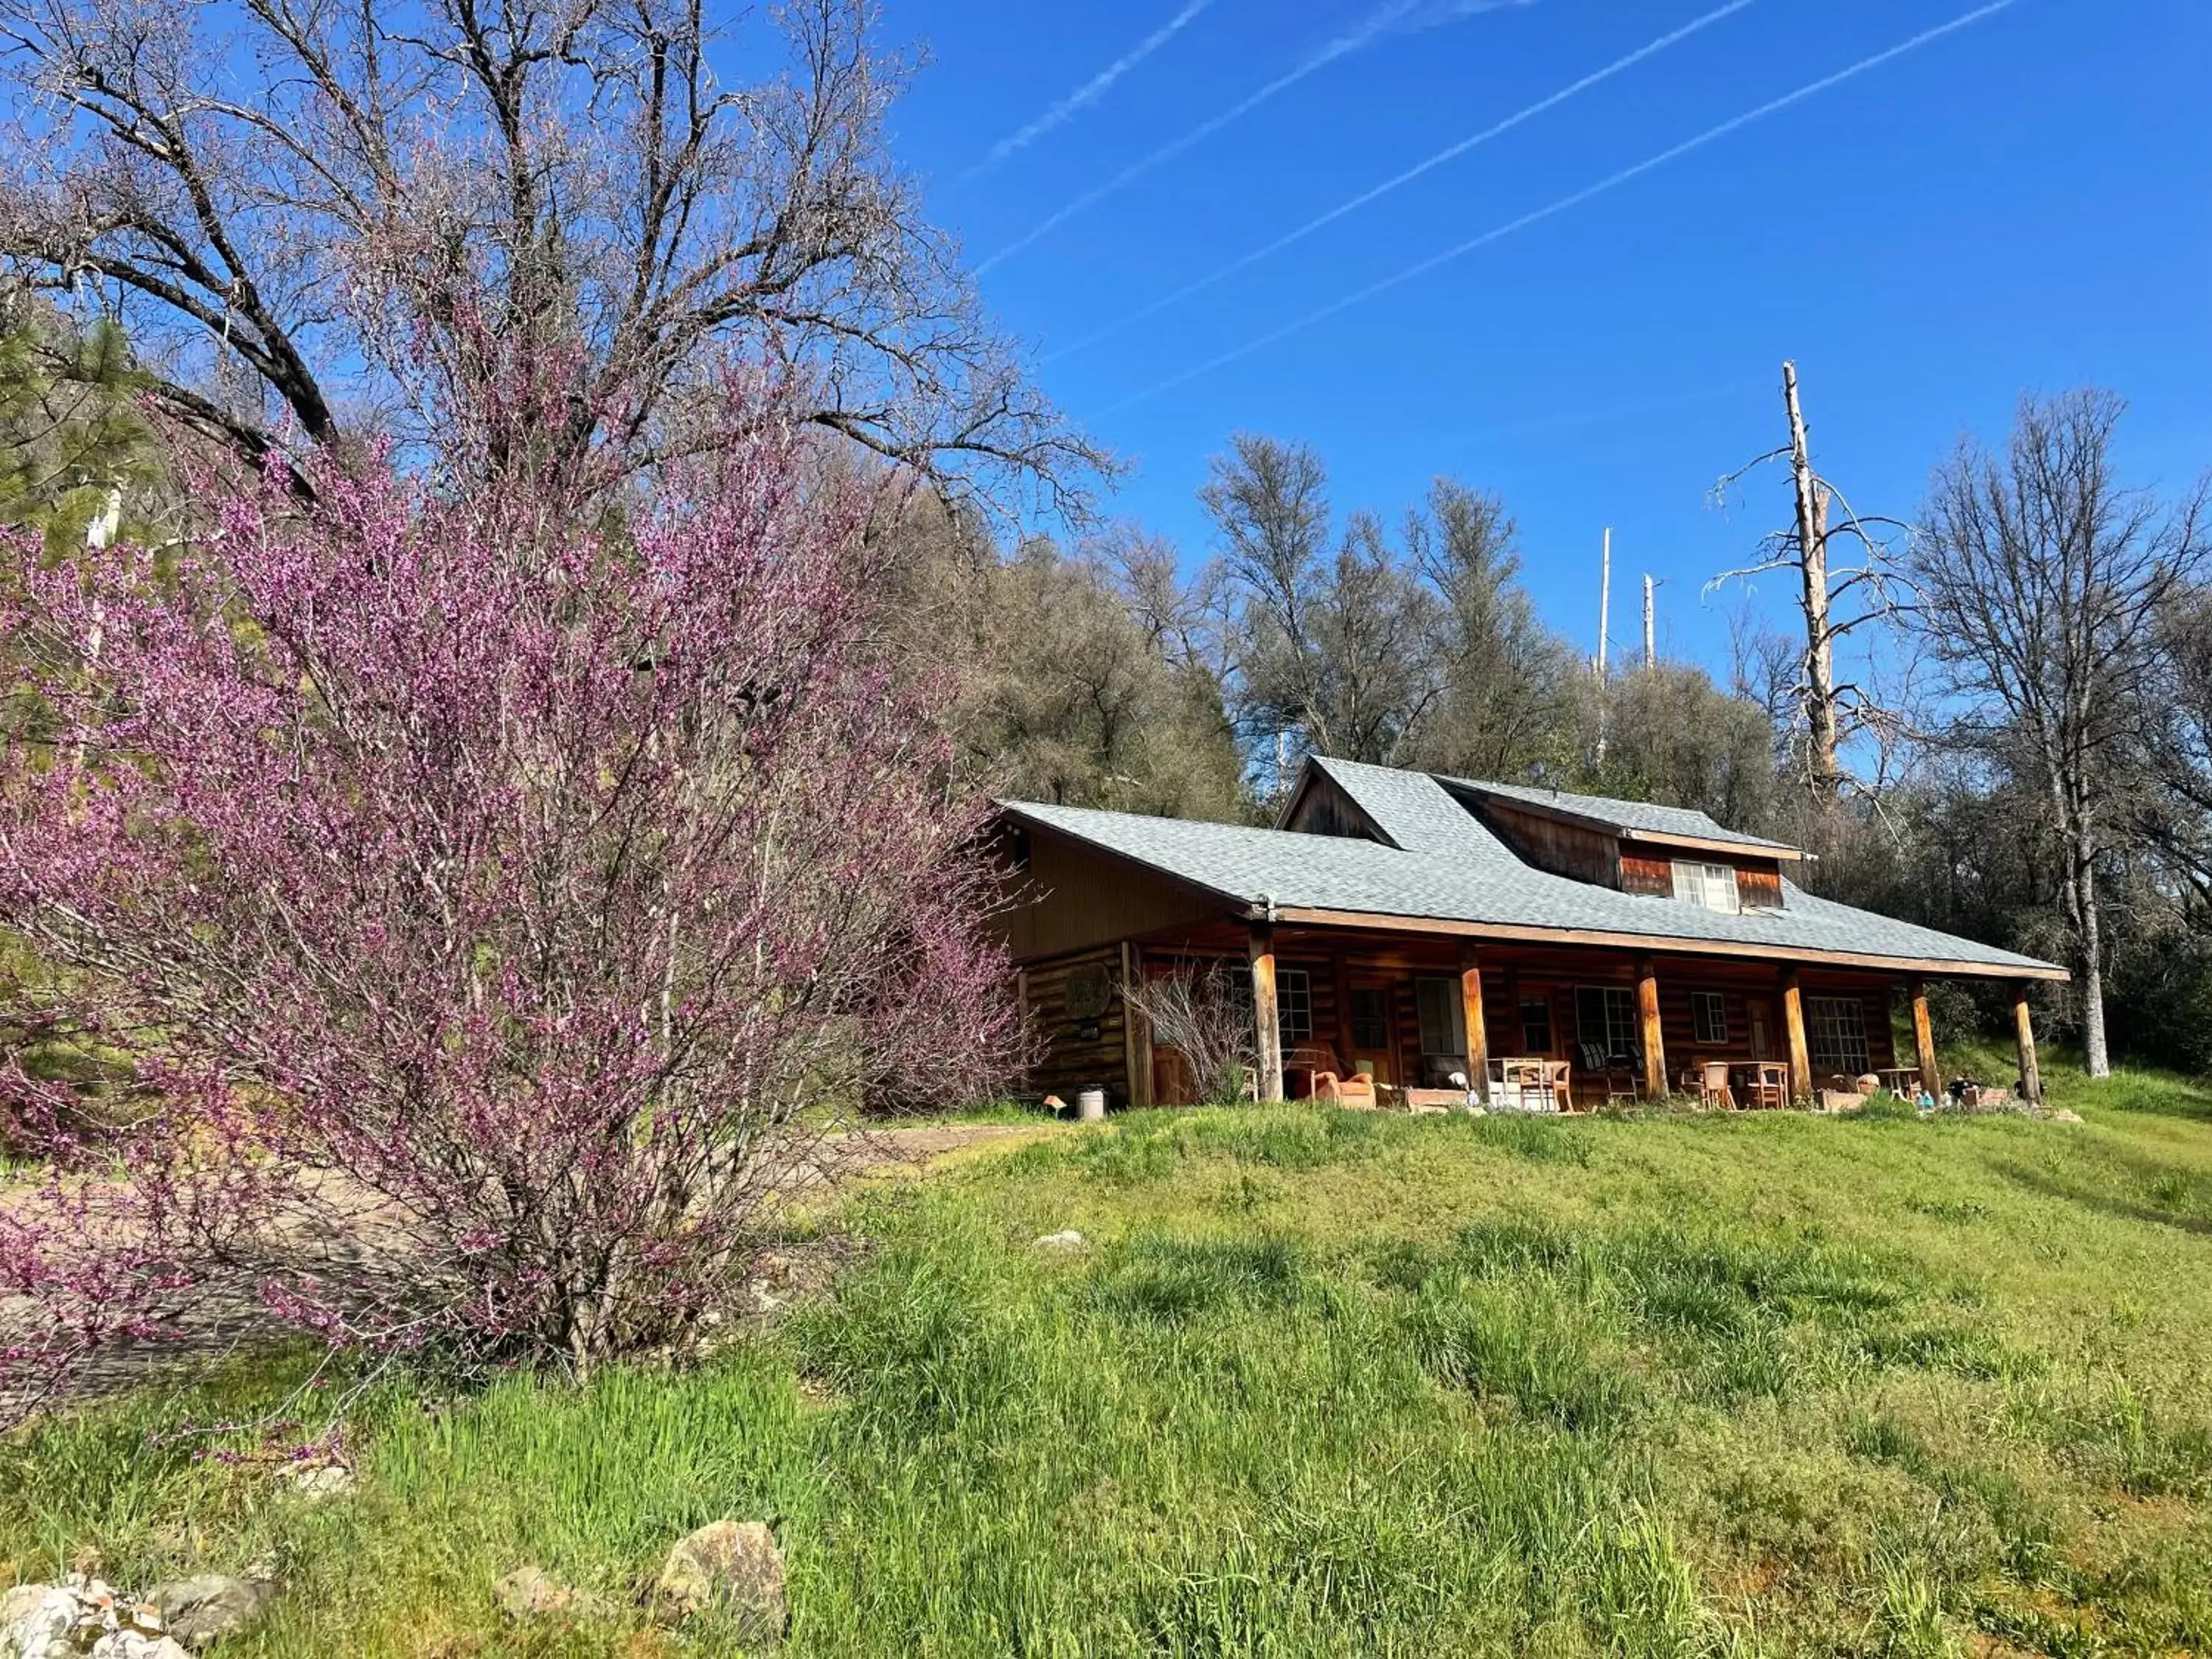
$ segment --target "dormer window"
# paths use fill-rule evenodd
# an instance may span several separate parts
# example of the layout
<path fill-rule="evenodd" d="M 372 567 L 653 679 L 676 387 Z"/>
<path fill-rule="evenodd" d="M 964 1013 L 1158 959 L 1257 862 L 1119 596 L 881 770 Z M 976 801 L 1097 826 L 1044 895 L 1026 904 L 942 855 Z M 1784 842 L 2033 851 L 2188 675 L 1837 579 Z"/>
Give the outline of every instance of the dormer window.
<path fill-rule="evenodd" d="M 1674 896 L 1718 913 L 1735 915 L 1741 911 L 1736 872 L 1731 866 L 1678 860 L 1673 865 Z"/>

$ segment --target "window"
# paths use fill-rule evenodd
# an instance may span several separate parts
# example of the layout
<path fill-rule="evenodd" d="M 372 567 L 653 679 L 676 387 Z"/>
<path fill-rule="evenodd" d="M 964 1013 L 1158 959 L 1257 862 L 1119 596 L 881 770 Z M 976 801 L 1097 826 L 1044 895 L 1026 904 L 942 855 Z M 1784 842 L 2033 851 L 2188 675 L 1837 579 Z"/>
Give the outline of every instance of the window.
<path fill-rule="evenodd" d="M 1457 978 L 1425 977 L 1415 980 L 1416 1001 L 1423 1054 L 1463 1056 L 1467 1054 L 1461 983 Z"/>
<path fill-rule="evenodd" d="M 1678 860 L 1673 865 L 1675 897 L 1717 912 L 1736 915 L 1741 909 L 1735 869 L 1727 865 Z"/>
<path fill-rule="evenodd" d="M 1808 996 L 1806 1001 L 1810 1058 L 1817 1073 L 1839 1073 L 1854 1078 L 1871 1069 L 1864 1019 L 1864 1003 L 1859 997 Z"/>
<path fill-rule="evenodd" d="M 1718 992 L 1698 991 L 1692 994 L 1694 1042 L 1701 1045 L 1725 1045 L 1729 1039 L 1725 997 Z"/>
<path fill-rule="evenodd" d="M 1281 1042 L 1285 1044 L 1311 1040 L 1314 1032 L 1309 970 L 1279 967 L 1276 973 L 1278 1026 Z M 1254 1002 L 1251 971 L 1248 964 L 1231 968 L 1232 981 L 1242 1006 L 1249 1010 Z"/>
<path fill-rule="evenodd" d="M 1364 1053 L 1382 1053 L 1390 1048 L 1388 992 L 1380 987 L 1354 988 L 1351 993 L 1351 1028 L 1354 1048 Z"/>
<path fill-rule="evenodd" d="M 1588 1049 L 1603 1048 L 1604 1060 L 1641 1063 L 1640 1025 L 1633 993 L 1624 987 L 1582 987 L 1576 990 L 1577 1043 Z"/>
<path fill-rule="evenodd" d="M 1549 1000 L 1543 999 L 1523 999 L 1519 1005 L 1519 1016 L 1523 1054 L 1528 1055 L 1549 1055 L 1553 1050 L 1552 1016 Z"/>

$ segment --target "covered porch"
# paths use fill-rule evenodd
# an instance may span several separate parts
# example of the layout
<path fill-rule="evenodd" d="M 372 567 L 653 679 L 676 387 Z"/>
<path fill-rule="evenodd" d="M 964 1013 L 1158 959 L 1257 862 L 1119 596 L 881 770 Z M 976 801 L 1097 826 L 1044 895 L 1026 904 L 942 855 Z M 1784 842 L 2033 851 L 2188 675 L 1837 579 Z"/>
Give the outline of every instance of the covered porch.
<path fill-rule="evenodd" d="M 1127 978 L 1169 975 L 1185 963 L 1227 965 L 1249 988 L 1261 1098 L 1335 1095 L 1352 1102 L 1418 1109 L 1477 1103 L 1516 1109 L 1577 1111 L 1686 1093 L 1723 1107 L 1810 1105 L 1829 1092 L 1853 1094 L 1868 1076 L 1901 1094 L 1941 1094 L 1945 1082 L 1928 1010 L 1929 975 L 1878 962 L 1779 963 L 1749 953 L 1479 937 L 1395 922 L 1389 927 L 1284 919 L 1211 924 L 1129 942 L 1121 967 Z M 1193 1088 L 1174 1048 L 1158 1043 L 1133 1013 L 1125 1031 L 1128 1100 L 1139 1105 L 1190 1099 Z M 2033 1102 L 2041 1095 L 2025 980 L 2013 984 L 2021 1091 Z"/>

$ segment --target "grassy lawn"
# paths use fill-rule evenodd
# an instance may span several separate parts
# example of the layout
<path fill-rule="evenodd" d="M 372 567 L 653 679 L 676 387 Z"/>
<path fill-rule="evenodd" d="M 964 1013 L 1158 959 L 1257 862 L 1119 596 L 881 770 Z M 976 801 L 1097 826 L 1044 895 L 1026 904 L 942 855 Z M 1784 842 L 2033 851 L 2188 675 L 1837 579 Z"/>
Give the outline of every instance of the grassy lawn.
<path fill-rule="evenodd" d="M 872 1243 L 835 1292 L 695 1374 L 610 1373 L 580 1390 L 514 1379 L 453 1394 L 421 1377 L 379 1384 L 350 1416 L 357 1492 L 310 1504 L 258 1470 L 149 1433 L 264 1410 L 297 1374 L 282 1362 L 236 1369 L 192 1395 L 137 1397 L 0 1443 L 0 1571 L 40 1577 L 80 1558 L 121 1583 L 271 1559 L 287 1586 L 270 1623 L 224 1651 L 289 1655 L 728 1654 L 726 1632 L 654 1632 L 642 1615 L 514 1627 L 492 1607 L 491 1580 L 527 1561 L 628 1607 L 679 1534 L 720 1514 L 775 1519 L 789 1559 L 798 1654 L 2212 1653 L 2212 1091 L 2146 1076 L 2090 1087 L 2053 1069 L 2054 1097 L 2087 1122 L 1869 1118 L 1405 1119 L 1295 1108 L 1153 1115 L 975 1150 L 924 1181 L 878 1183 L 840 1218 Z M 1071 1225 L 1093 1241 L 1087 1253 L 1046 1256 L 1027 1241 Z"/>

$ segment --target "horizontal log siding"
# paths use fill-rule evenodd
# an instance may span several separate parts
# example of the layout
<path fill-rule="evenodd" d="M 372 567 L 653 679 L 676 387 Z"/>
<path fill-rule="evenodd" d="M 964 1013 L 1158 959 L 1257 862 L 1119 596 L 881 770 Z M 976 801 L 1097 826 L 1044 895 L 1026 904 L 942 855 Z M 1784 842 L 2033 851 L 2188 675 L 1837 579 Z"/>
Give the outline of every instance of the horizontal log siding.
<path fill-rule="evenodd" d="M 1072 1107 L 1082 1088 L 1104 1088 L 1115 1103 L 1128 1103 L 1127 1069 L 1124 1031 L 1125 1007 L 1119 991 L 1120 952 L 1118 945 L 1065 956 L 1026 969 L 1028 1024 L 1039 1052 L 1028 1076 L 1028 1092 L 1033 1096 L 1056 1094 Z M 1069 1008 L 1068 994 L 1070 976 L 1085 969 L 1104 969 L 1115 987 L 1104 1012 L 1090 1018 L 1077 1017 Z M 1085 1038 L 1083 1030 L 1095 1022 L 1097 1036 Z"/>

